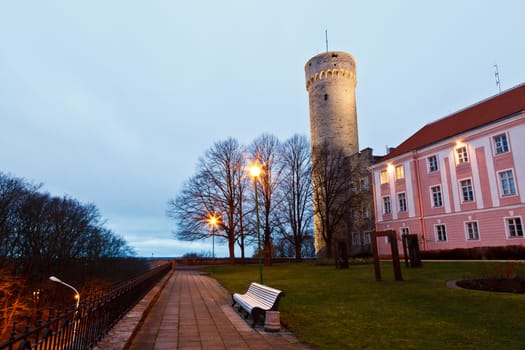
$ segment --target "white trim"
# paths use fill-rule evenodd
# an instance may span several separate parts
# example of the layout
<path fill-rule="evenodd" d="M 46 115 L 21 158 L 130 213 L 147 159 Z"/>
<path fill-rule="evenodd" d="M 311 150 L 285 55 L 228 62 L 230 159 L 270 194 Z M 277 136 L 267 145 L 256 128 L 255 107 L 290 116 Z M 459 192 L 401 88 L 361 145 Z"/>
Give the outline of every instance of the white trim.
<path fill-rule="evenodd" d="M 415 167 L 419 166 L 417 160 L 413 159 L 407 163 L 409 164 L 405 168 L 405 172 L 406 180 L 405 184 L 407 201 L 407 211 L 409 217 L 415 217 L 416 215 L 415 210 L 416 204 L 414 201 L 415 195 L 414 197 L 413 181 L 417 180 L 412 178 L 412 173 L 410 164 L 411 165 L 412 163 Z"/>
<path fill-rule="evenodd" d="M 431 174 L 436 173 L 440 171 L 440 167 L 439 163 L 440 159 L 437 153 L 436 154 L 432 154 L 425 157 L 425 162 L 427 173 L 427 174 Z M 433 158 L 431 157 L 435 157 L 436 161 L 437 170 L 430 171 L 430 165 L 429 158 Z"/>
<path fill-rule="evenodd" d="M 465 236 L 465 240 L 468 241 L 481 241 L 481 237 L 479 221 L 477 220 L 473 220 L 469 219 L 469 220 L 463 222 Z M 469 233 L 467 229 L 467 224 L 469 223 L 474 223 L 476 224 L 477 234 L 477 239 L 470 239 L 469 237 Z"/>
<path fill-rule="evenodd" d="M 397 192 L 396 195 L 397 205 L 398 203 L 397 211 L 400 213 L 407 213 L 408 211 L 408 197 L 406 191 L 400 191 L 402 192 Z M 401 211 L 401 209 L 399 197 L 400 194 L 404 194 L 405 198 L 405 210 Z"/>
<path fill-rule="evenodd" d="M 448 232 L 445 223 L 438 223 L 433 225 L 434 231 L 434 237 L 435 243 L 439 243 L 448 242 Z M 439 240 L 438 237 L 438 233 L 436 227 L 438 226 L 443 226 L 445 229 L 445 233 L 446 239 L 444 240 Z"/>
<path fill-rule="evenodd" d="M 431 208 L 443 208 L 443 192 L 441 184 L 437 184 L 435 185 L 430 185 L 429 188 L 429 192 L 430 198 Z M 436 206 L 434 200 L 434 193 L 432 189 L 435 187 L 439 187 L 439 189 L 441 200 L 441 204 L 440 206 Z"/>
<path fill-rule="evenodd" d="M 516 179 L 515 172 L 513 168 L 506 168 L 508 169 L 503 169 L 496 172 L 498 183 L 499 192 L 500 198 L 507 198 L 511 197 L 519 195 L 518 194 L 518 189 L 516 183 Z M 512 174 L 512 178 L 514 182 L 514 192 L 516 193 L 504 195 L 506 194 L 503 193 L 503 188 L 500 174 L 505 172 L 509 172 L 509 170 Z"/>
<path fill-rule="evenodd" d="M 494 165 L 494 158 L 490 148 L 485 148 L 485 153 L 489 185 L 490 189 L 492 204 L 495 208 L 500 206 L 499 193 L 499 188 L 498 181 L 499 183 Z"/>
<path fill-rule="evenodd" d="M 374 171 L 373 174 L 373 180 L 375 185 L 373 186 L 374 190 L 375 199 L 375 203 L 380 204 L 375 206 L 376 216 L 377 222 L 383 222 L 383 213 L 381 195 L 381 186 L 382 186 L 380 182 L 380 172 L 378 171 Z"/>
<path fill-rule="evenodd" d="M 458 182 L 458 188 L 460 199 L 462 204 L 469 203 L 474 203 L 476 200 L 476 194 L 474 190 L 474 182 L 472 178 L 473 177 L 465 177 L 467 178 L 462 178 L 457 180 Z M 472 200 L 468 200 L 466 201 L 464 197 L 463 190 L 461 183 L 463 181 L 467 181 L 465 180 L 470 180 L 470 186 L 472 190 L 473 199 Z"/>
<path fill-rule="evenodd" d="M 450 145 L 454 148 L 455 142 L 458 138 L 470 139 L 472 136 L 476 136 L 507 125 L 510 124 L 514 124 L 525 118 L 525 113 L 522 111 L 516 113 L 516 115 L 511 118 L 507 118 L 485 125 L 480 126 L 466 131 L 458 135 L 452 135 L 436 143 L 424 145 L 416 150 L 417 154 L 421 155 L 418 159 L 422 157 L 427 157 L 427 155 L 422 155 L 424 153 L 428 154 L 435 153 L 431 150 L 443 148 L 444 145 Z M 398 159 L 402 159 L 406 157 L 415 150 L 410 150 L 395 157 L 386 160 L 380 163 L 375 164 L 370 167 L 372 169 L 376 169 L 382 167 L 386 164 L 394 162 Z M 509 130 L 519 127 L 523 125 L 518 125 L 516 126 L 512 126 Z M 517 145 L 515 145 L 514 150 L 516 149 Z M 471 108 L 468 107 L 464 109 Z"/>
<path fill-rule="evenodd" d="M 450 175 L 450 186 L 452 186 L 452 197 L 454 208 L 454 212 L 460 211 L 460 207 L 459 198 L 457 195 L 457 187 L 455 190 L 454 186 L 457 186 L 457 181 L 454 149 L 448 152 L 448 168 Z M 445 185 L 445 190 L 447 194 L 447 198 L 445 210 L 446 213 L 451 213 L 452 211 L 450 206 L 451 204 L 450 199 L 448 194 L 449 192 L 448 181 L 446 177 L 445 168 L 441 173 L 442 183 L 446 184 Z"/>
<path fill-rule="evenodd" d="M 396 167 L 395 165 L 391 163 L 391 166 L 387 166 L 389 178 L 390 200 L 391 211 L 390 214 L 391 215 L 393 220 L 397 220 L 397 206 L 395 193 L 396 183 L 398 180 L 396 178 Z M 398 181 L 403 181 L 404 180 L 400 180 Z"/>
<path fill-rule="evenodd" d="M 494 157 L 498 157 L 504 155 L 512 153 L 512 148 L 510 143 L 510 139 L 508 131 L 502 131 L 504 132 L 500 132 L 492 134 L 489 137 L 492 150 L 492 154 Z M 508 149 L 506 152 L 497 153 L 496 151 L 496 147 L 495 138 L 502 135 L 506 136 L 507 145 Z"/>
<path fill-rule="evenodd" d="M 386 196 L 381 196 L 381 202 L 383 215 L 391 215 L 393 214 L 392 199 L 390 195 L 384 195 Z M 386 213 L 385 198 L 388 198 L 389 200 L 389 207 L 390 211 Z"/>
<path fill-rule="evenodd" d="M 484 205 L 483 204 L 483 199 L 481 189 L 481 185 L 479 173 L 479 169 L 476 150 L 476 139 L 471 143 L 473 150 L 471 153 L 471 165 L 472 183 L 474 195 L 474 201 L 476 201 L 476 205 L 478 209 L 482 209 Z"/>
<path fill-rule="evenodd" d="M 454 147 L 454 151 L 456 166 L 466 165 L 467 164 L 471 162 L 471 153 L 468 144 L 462 144 L 459 146 Z M 461 163 L 458 150 L 463 150 L 461 149 L 465 149 L 465 152 L 461 152 L 461 155 L 463 160 Z"/>
<path fill-rule="evenodd" d="M 512 142 L 512 154 L 514 163 L 515 173 L 515 181 L 522 203 L 525 203 L 525 137 L 525 125 L 519 125 L 512 128 L 507 131 L 509 135 L 509 146 Z"/>
<path fill-rule="evenodd" d="M 504 217 L 503 216 L 506 239 L 508 240 L 525 239 L 524 224 L 522 216 L 518 216 L 520 215 L 516 216 L 510 216 Z M 523 236 L 519 237 L 521 236 L 511 237 L 510 235 L 509 228 L 507 220 L 510 219 L 514 219 L 519 218 L 521 223 L 521 224 Z"/>

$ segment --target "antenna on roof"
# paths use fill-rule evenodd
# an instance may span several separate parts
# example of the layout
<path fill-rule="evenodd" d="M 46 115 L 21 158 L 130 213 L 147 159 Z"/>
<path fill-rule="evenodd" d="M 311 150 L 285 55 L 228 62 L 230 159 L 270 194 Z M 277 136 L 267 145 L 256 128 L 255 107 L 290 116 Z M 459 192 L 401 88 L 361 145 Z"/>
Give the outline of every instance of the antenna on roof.
<path fill-rule="evenodd" d="M 499 90 L 499 93 L 501 93 L 501 89 L 499 73 L 498 66 L 497 64 L 494 65 L 495 69 L 495 76 L 496 84 Z"/>
<path fill-rule="evenodd" d="M 328 52 L 328 40 L 327 31 L 325 28 L 325 36 L 326 48 L 326 52 Z"/>

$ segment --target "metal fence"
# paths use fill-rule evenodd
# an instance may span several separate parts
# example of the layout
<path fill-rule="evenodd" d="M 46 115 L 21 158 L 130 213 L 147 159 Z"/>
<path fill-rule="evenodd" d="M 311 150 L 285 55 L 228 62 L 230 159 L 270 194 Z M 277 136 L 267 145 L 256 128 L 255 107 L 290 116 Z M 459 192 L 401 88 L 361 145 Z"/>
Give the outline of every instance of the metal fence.
<path fill-rule="evenodd" d="M 156 283 L 170 271 L 171 263 L 165 263 L 136 278 L 97 294 L 89 296 L 79 305 L 78 309 L 74 308 L 53 314 L 51 311 L 47 321 L 38 321 L 35 326 L 27 325 L 24 332 L 18 335 L 16 331 L 16 324 L 14 324 L 10 339 L 0 345 L 0 350 L 24 350 L 28 349 L 45 350 L 91 350 L 103 337 L 133 306 L 137 304 Z"/>

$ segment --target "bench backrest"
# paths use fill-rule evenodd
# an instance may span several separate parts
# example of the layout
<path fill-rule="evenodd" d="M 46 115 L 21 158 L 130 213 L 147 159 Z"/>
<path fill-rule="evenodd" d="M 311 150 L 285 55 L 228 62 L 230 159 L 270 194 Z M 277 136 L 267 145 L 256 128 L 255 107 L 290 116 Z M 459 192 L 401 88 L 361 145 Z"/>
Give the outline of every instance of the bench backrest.
<path fill-rule="evenodd" d="M 248 290 L 246 294 L 249 294 L 256 298 L 266 305 L 268 309 L 272 310 L 273 309 L 277 309 L 280 296 L 284 295 L 283 291 L 254 282 L 253 281 L 250 285 Z"/>

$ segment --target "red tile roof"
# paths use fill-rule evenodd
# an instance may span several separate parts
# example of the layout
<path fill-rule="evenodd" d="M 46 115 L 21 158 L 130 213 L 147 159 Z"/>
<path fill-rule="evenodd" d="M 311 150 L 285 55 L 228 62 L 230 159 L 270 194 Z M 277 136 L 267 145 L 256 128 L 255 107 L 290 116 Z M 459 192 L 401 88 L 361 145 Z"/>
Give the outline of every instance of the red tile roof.
<path fill-rule="evenodd" d="M 525 110 L 525 83 L 468 107 L 448 116 L 426 125 L 391 151 L 391 152 L 379 159 L 379 163 L 405 153 L 410 152 L 473 129 L 480 127 L 518 112 Z"/>

